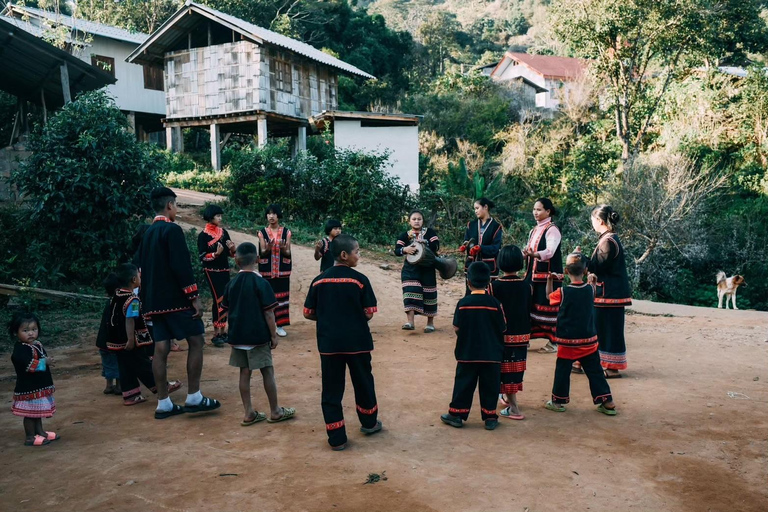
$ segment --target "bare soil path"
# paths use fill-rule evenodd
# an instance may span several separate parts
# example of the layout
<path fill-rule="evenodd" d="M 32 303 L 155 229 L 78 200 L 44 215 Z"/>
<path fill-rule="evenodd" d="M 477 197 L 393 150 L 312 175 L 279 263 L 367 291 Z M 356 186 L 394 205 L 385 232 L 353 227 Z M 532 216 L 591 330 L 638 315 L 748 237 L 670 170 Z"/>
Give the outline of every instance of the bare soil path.
<path fill-rule="evenodd" d="M 574 374 L 569 411 L 561 415 L 542 409 L 552 384 L 555 356 L 536 353 L 543 341 L 533 341 L 520 402 L 527 417 L 524 421 L 504 421 L 495 432 L 484 431 L 476 402 L 469 423 L 460 431 L 441 424 L 438 416 L 447 410 L 455 367 L 450 315 L 464 288 L 459 279 L 439 284 L 440 313 L 435 334 L 400 331 L 403 321 L 398 267 L 387 271 L 364 255 L 359 269 L 371 279 L 380 305 L 371 325 L 375 341 L 374 371 L 384 432 L 368 439 L 358 432 L 350 384 L 344 401 L 351 446 L 341 453 L 328 450 L 320 406 L 320 368 L 313 323 L 303 320 L 301 310 L 308 285 L 319 269 L 310 248 L 295 246 L 291 302 L 292 324 L 274 354 L 281 403 L 298 409 L 297 418 L 289 422 L 241 427 L 242 410 L 237 389 L 237 370 L 228 366 L 229 349 L 206 348 L 202 389 L 223 402 L 221 410 L 207 416 L 182 416 L 163 421 L 153 420 L 154 399 L 136 407 L 123 407 L 118 397 L 103 395 L 98 356 L 93 345 L 95 332 L 78 346 L 56 350 L 54 375 L 58 413 L 44 425 L 59 432 L 63 439 L 43 448 L 24 447 L 21 420 L 10 413 L 14 376 L 8 353 L 0 363 L 0 510 L 99 511 L 522 511 L 767 511 L 768 505 L 766 450 L 768 434 L 768 314 L 638 302 L 627 321 L 630 368 L 623 379 L 610 381 L 620 414 L 612 419 L 594 411 L 585 377 Z M 171 355 L 169 377 L 184 379 L 185 354 Z M 267 403 L 260 380 L 253 379 L 254 404 L 263 410 Z M 370 473 L 382 475 L 380 482 L 364 485 Z M 236 243 L 255 238 L 231 231 Z M 183 401 L 185 387 L 174 398 Z"/>

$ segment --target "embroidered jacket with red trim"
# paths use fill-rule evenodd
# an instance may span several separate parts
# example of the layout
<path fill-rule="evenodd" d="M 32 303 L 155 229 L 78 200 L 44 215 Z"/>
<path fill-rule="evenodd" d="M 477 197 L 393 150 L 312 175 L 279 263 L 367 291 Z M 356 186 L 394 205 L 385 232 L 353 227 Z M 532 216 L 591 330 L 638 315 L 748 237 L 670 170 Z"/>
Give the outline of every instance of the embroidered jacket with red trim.
<path fill-rule="evenodd" d="M 312 282 L 304 306 L 304 314 L 315 315 L 317 319 L 316 333 L 319 353 L 325 355 L 363 353 L 372 351 L 374 347 L 366 315 L 377 312 L 377 300 L 368 278 L 361 273 L 345 265 L 335 265 L 315 278 Z"/>
<path fill-rule="evenodd" d="M 473 238 L 480 247 L 480 253 L 475 256 L 467 257 L 465 261 L 465 268 L 468 268 L 471 263 L 477 261 L 483 261 L 490 267 L 492 276 L 498 275 L 499 270 L 496 263 L 496 258 L 501 248 L 502 242 L 503 228 L 499 222 L 492 218 L 487 221 L 482 238 L 480 235 L 481 224 L 479 220 L 469 221 L 465 234 L 464 241 L 468 241 Z"/>
<path fill-rule="evenodd" d="M 133 290 L 118 289 L 115 294 L 110 300 L 110 311 L 107 326 L 107 335 L 106 346 L 108 350 L 115 351 L 124 350 L 127 344 L 126 320 L 129 307 L 133 307 L 138 306 L 139 316 L 134 318 L 134 340 L 136 348 L 151 345 L 153 341 L 150 335 L 141 311 L 141 303 L 139 299 L 133 292 Z"/>
<path fill-rule="evenodd" d="M 265 257 L 260 257 L 258 261 L 258 272 L 266 279 L 284 277 L 290 276 L 292 268 L 292 258 L 283 256 L 280 250 L 274 245 L 271 253 Z M 281 239 L 284 244 L 291 232 L 288 228 L 281 226 L 276 237 Z M 259 231 L 259 236 L 267 242 L 270 240 L 269 230 L 265 227 Z"/>
<path fill-rule="evenodd" d="M 257 272 L 241 270 L 227 285 L 222 295 L 221 310 L 228 312 L 228 321 L 229 325 L 228 344 L 239 346 L 256 346 L 266 344 L 270 342 L 274 333 L 269 328 L 265 316 L 267 312 L 276 308 L 278 304 L 270 284 L 260 276 Z"/>
<path fill-rule="evenodd" d="M 622 307 L 632 304 L 631 297 L 632 293 L 626 268 L 624 249 L 617 234 L 606 230 L 599 239 L 588 266 L 589 271 L 597 275 L 597 284 L 595 292 L 595 307 Z"/>
<path fill-rule="evenodd" d="M 332 254 L 330 250 L 330 245 L 332 241 L 328 235 L 321 240 L 322 244 L 320 251 L 321 256 L 320 263 L 320 271 L 321 273 L 327 270 L 333 266 L 335 262 Z"/>
<path fill-rule="evenodd" d="M 549 260 L 544 261 L 530 257 L 526 258 L 527 262 L 526 279 L 535 282 L 546 282 L 550 272 L 559 274 L 563 274 L 563 265 L 561 249 L 562 244 L 558 244 L 558 246 Z M 539 234 L 538 240 L 533 241 L 537 252 L 546 249 L 546 233 L 551 229 L 558 229 L 555 224 L 550 222 Z M 530 239 L 536 230 L 535 227 L 529 234 L 529 243 L 528 247 L 532 244 Z"/>
<path fill-rule="evenodd" d="M 47 359 L 47 353 L 39 341 L 29 344 L 17 341 L 11 357 L 17 377 L 14 393 L 14 398 L 18 400 L 32 400 L 51 395 L 55 389 Z"/>
<path fill-rule="evenodd" d="M 422 281 L 423 285 L 424 274 L 431 274 L 431 279 L 426 276 L 430 283 L 435 280 L 435 268 L 433 267 L 418 265 L 413 265 L 404 259 L 404 265 L 401 274 L 401 280 L 416 279 Z M 423 240 L 434 254 L 437 255 L 440 245 L 439 239 L 437 233 L 429 227 L 423 233 Z M 397 256 L 404 256 L 403 249 L 412 244 L 414 240 L 411 231 L 401 233 L 396 242 L 394 253 Z"/>
<path fill-rule="evenodd" d="M 208 222 L 198 236 L 198 254 L 204 268 L 218 270 L 229 270 L 229 258 L 234 256 L 235 252 L 235 248 L 229 249 L 226 242 L 231 240 L 227 230 Z M 216 257 L 217 247 L 220 242 L 224 250 Z"/>
<path fill-rule="evenodd" d="M 142 277 L 142 284 L 140 294 L 142 304 L 145 309 L 144 315 L 147 316 L 191 309 L 191 302 L 199 295 L 185 238 L 182 228 L 159 215 L 145 233 L 138 251 L 138 261 Z"/>
<path fill-rule="evenodd" d="M 466 362 L 501 363 L 504 349 L 503 334 L 506 328 L 506 321 L 502 307 L 499 301 L 483 291 L 474 291 L 469 295 L 463 297 L 458 303 L 454 314 L 453 325 L 458 328 L 456 345 L 454 353 L 457 361 Z"/>
<path fill-rule="evenodd" d="M 559 305 L 556 330 L 557 334 L 553 341 L 558 344 L 558 357 L 570 359 L 576 359 L 590 354 L 596 351 L 598 343 L 594 317 L 594 308 L 593 303 L 594 295 L 592 286 L 585 283 L 565 286 L 550 294 L 550 304 Z"/>
<path fill-rule="evenodd" d="M 506 319 L 506 328 L 504 332 L 505 344 L 515 346 L 527 346 L 530 340 L 531 326 L 530 311 L 532 299 L 532 287 L 529 283 L 516 276 L 505 276 L 494 281 L 488 286 L 489 293 L 500 302 Z"/>

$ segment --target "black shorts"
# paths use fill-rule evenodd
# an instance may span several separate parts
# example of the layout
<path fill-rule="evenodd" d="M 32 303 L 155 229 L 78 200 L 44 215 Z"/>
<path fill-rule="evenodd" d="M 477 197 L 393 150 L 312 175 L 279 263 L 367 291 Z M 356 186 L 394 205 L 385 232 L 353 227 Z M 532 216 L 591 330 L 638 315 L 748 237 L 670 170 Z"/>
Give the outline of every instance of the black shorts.
<path fill-rule="evenodd" d="M 152 315 L 151 320 L 153 324 L 153 336 L 155 341 L 168 341 L 172 339 L 181 340 L 194 336 L 204 334 L 205 328 L 203 322 L 200 318 L 193 318 L 194 310 L 190 309 L 189 310 Z"/>

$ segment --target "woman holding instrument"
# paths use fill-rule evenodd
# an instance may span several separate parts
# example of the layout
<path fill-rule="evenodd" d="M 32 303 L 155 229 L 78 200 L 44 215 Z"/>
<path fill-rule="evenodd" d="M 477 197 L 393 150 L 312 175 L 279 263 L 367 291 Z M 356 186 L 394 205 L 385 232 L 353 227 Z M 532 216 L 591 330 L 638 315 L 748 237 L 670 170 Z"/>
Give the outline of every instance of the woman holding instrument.
<path fill-rule="evenodd" d="M 482 261 L 487 264 L 491 271 L 492 280 L 498 277 L 499 271 L 496 260 L 502 245 L 503 228 L 499 222 L 492 218 L 490 212 L 495 206 L 492 200 L 482 197 L 474 202 L 474 210 L 477 220 L 468 222 L 463 244 L 458 250 L 466 254 L 465 267 L 465 273 L 470 264 L 476 261 Z M 467 288 L 467 295 L 470 290 Z"/>
<path fill-rule="evenodd" d="M 435 332 L 434 318 L 437 314 L 437 284 L 434 266 L 429 266 L 410 263 L 406 258 L 401 273 L 404 308 L 408 321 L 402 326 L 402 330 L 415 330 L 415 314 L 427 316 L 427 325 L 424 330 L 425 333 Z M 439 240 L 436 232 L 430 228 L 424 227 L 424 217 L 422 212 L 414 209 L 409 215 L 410 229 L 400 235 L 395 245 L 394 252 L 396 256 L 412 255 L 420 251 L 415 244 L 423 244 L 436 256 L 439 249 Z"/>

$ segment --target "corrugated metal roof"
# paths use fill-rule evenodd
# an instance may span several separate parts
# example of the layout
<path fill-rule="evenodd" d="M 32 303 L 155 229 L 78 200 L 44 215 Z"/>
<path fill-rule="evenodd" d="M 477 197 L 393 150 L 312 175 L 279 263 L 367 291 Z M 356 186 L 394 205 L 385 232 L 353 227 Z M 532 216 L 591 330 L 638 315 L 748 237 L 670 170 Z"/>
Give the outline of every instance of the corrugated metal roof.
<path fill-rule="evenodd" d="M 507 52 L 504 58 L 510 58 L 515 61 L 520 62 L 539 73 L 546 78 L 560 79 L 562 80 L 575 79 L 582 75 L 587 66 L 587 62 L 580 59 L 566 57 L 543 55 L 536 55 L 524 53 L 511 52 Z"/>
<path fill-rule="evenodd" d="M 46 34 L 45 29 L 28 21 L 6 15 L 0 16 L 0 18 L 4 21 L 39 38 L 43 38 Z M 81 41 L 76 41 L 71 35 L 66 37 L 65 41 L 68 43 L 76 43 L 81 46 L 91 46 Z"/>
<path fill-rule="evenodd" d="M 194 12 L 225 25 L 255 41 L 281 47 L 313 60 L 349 73 L 367 78 L 376 78 L 354 66 L 321 51 L 310 45 L 245 21 L 238 18 L 203 5 L 187 0 L 184 6 L 169 19 L 126 59 L 130 62 L 142 61 L 142 55 L 149 48 L 154 45 L 170 44 L 172 38 L 176 38 L 177 34 L 164 36 L 176 22 L 189 12 Z"/>
<path fill-rule="evenodd" d="M 2 13 L 7 16 L 14 16 L 14 12 L 20 15 L 28 14 L 27 15 L 45 19 L 53 23 L 67 26 L 74 30 L 89 34 L 96 35 L 112 39 L 138 44 L 140 44 L 147 40 L 149 35 L 138 32 L 133 32 L 109 25 L 94 22 L 61 14 L 55 13 L 32 7 L 15 5 L 9 3 Z"/>

